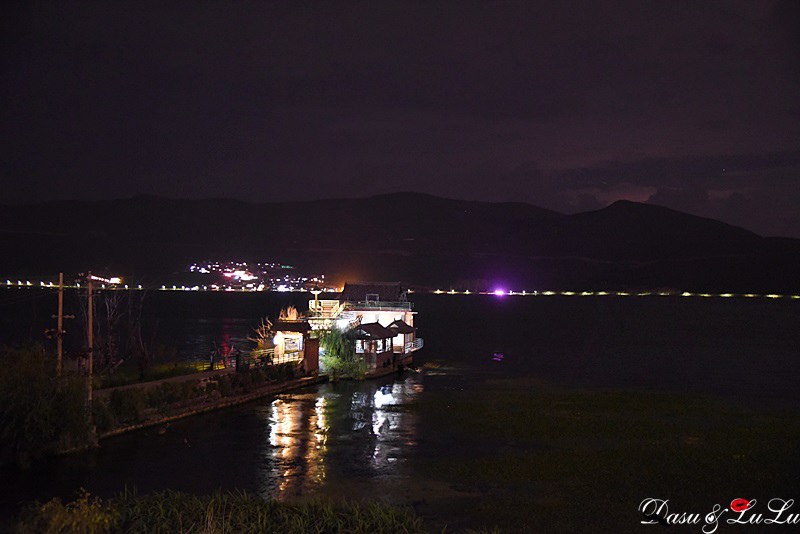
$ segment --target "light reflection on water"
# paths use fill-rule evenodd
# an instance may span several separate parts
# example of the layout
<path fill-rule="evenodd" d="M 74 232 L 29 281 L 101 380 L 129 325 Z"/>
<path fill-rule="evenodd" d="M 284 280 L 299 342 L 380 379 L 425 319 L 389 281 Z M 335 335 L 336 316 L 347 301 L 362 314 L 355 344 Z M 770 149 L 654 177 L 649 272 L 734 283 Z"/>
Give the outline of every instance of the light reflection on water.
<path fill-rule="evenodd" d="M 326 397 L 309 394 L 299 394 L 274 399 L 269 408 L 269 424 L 268 447 L 265 451 L 266 468 L 262 473 L 259 493 L 265 497 L 280 498 L 288 494 L 301 494 L 306 493 L 325 481 L 325 461 L 327 428 L 325 416 Z"/>
<path fill-rule="evenodd" d="M 424 388 L 411 375 L 389 384 L 351 383 L 330 384 L 320 387 L 316 393 L 284 394 L 273 400 L 263 415 L 267 425 L 257 492 L 265 498 L 284 499 L 302 495 L 337 492 L 336 481 L 352 476 L 354 470 L 364 477 L 394 478 L 403 476 L 402 463 L 412 452 L 417 443 L 417 417 L 409 407 Z M 342 451 L 347 451 L 349 457 L 343 456 Z"/>

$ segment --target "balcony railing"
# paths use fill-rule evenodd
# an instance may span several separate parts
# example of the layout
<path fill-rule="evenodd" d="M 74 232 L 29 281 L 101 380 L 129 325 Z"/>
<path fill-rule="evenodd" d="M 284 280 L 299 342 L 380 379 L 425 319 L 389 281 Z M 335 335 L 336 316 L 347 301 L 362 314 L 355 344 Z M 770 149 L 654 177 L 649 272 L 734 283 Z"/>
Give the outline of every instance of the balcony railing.
<path fill-rule="evenodd" d="M 407 354 L 423 348 L 424 343 L 422 338 L 416 338 L 415 340 L 405 343 L 401 346 L 394 346 L 394 353 Z"/>
<path fill-rule="evenodd" d="M 258 360 L 262 364 L 270 364 L 275 365 L 284 363 L 297 362 L 303 360 L 304 354 L 302 350 L 287 351 L 281 354 L 276 352 L 274 348 L 258 350 L 252 350 L 252 356 Z"/>
<path fill-rule="evenodd" d="M 413 309 L 413 303 L 406 301 L 349 301 L 344 303 L 344 307 L 351 310 L 355 309 L 360 310 L 360 309 L 381 310 L 400 310 L 409 311 Z"/>
<path fill-rule="evenodd" d="M 314 315 L 318 317 L 336 317 L 341 313 L 343 306 L 337 301 L 321 301 L 309 300 L 309 309 L 312 313 Z"/>

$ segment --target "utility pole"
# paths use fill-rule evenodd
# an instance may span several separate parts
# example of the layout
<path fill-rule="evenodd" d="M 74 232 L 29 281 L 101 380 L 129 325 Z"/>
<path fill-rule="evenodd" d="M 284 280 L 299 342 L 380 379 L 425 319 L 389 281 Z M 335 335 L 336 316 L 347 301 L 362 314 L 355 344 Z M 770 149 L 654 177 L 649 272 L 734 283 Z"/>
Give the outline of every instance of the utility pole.
<path fill-rule="evenodd" d="M 46 329 L 45 332 L 47 339 L 51 339 L 55 336 L 57 344 L 57 377 L 62 376 L 63 362 L 63 336 L 66 332 L 63 328 L 63 319 L 74 319 L 75 315 L 64 315 L 63 310 L 63 294 L 64 290 L 63 277 L 63 273 L 59 273 L 58 298 L 58 314 L 50 317 L 57 320 L 57 325 L 56 329 Z"/>
<path fill-rule="evenodd" d="M 93 386 L 92 382 L 93 378 L 93 297 L 92 293 L 93 287 L 93 278 L 90 270 L 87 275 L 88 306 L 87 315 L 88 362 L 87 366 L 88 380 L 87 392 L 88 410 L 88 417 L 91 426 L 93 402 Z"/>
<path fill-rule="evenodd" d="M 62 372 L 63 339 L 63 293 L 64 289 L 63 280 L 63 272 L 59 272 L 59 279 L 58 304 L 57 331 L 57 376 L 60 377 Z"/>

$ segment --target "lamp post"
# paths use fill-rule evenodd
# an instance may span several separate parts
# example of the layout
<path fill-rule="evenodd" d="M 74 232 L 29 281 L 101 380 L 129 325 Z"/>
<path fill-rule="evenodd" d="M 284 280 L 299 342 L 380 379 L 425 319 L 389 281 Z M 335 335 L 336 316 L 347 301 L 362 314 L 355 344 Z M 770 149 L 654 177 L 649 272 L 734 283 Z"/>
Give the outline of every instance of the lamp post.
<path fill-rule="evenodd" d="M 314 303 L 314 310 L 315 314 L 318 313 L 319 305 L 319 295 L 322 291 L 317 287 L 315 286 L 311 291 L 315 298 Z"/>

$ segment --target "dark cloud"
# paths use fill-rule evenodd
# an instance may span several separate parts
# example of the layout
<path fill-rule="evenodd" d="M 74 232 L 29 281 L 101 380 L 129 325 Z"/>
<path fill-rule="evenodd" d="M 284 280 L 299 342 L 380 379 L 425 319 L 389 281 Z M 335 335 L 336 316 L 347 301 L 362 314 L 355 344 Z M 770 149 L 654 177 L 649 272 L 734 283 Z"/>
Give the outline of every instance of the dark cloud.
<path fill-rule="evenodd" d="M 800 205 L 800 150 L 757 154 L 731 154 L 723 156 L 692 156 L 672 158 L 654 158 L 625 162 L 606 162 L 593 167 L 568 170 L 562 174 L 561 195 L 574 199 L 589 194 L 604 205 L 621 198 L 648 202 L 699 215 L 716 218 L 770 235 L 798 235 L 793 226 L 800 221 L 796 206 Z M 577 205 L 574 201 L 563 210 L 572 211 Z"/>
<path fill-rule="evenodd" d="M 756 154 L 698 155 L 664 158 L 648 158 L 639 160 L 603 162 L 595 166 L 568 170 L 562 173 L 563 178 L 570 188 L 593 187 L 606 190 L 613 184 L 622 182 L 667 189 L 684 189 L 688 188 L 713 189 L 752 186 L 754 177 L 772 181 L 779 180 L 787 180 L 794 181 L 800 171 L 800 150 L 793 151 L 760 153 Z"/>

